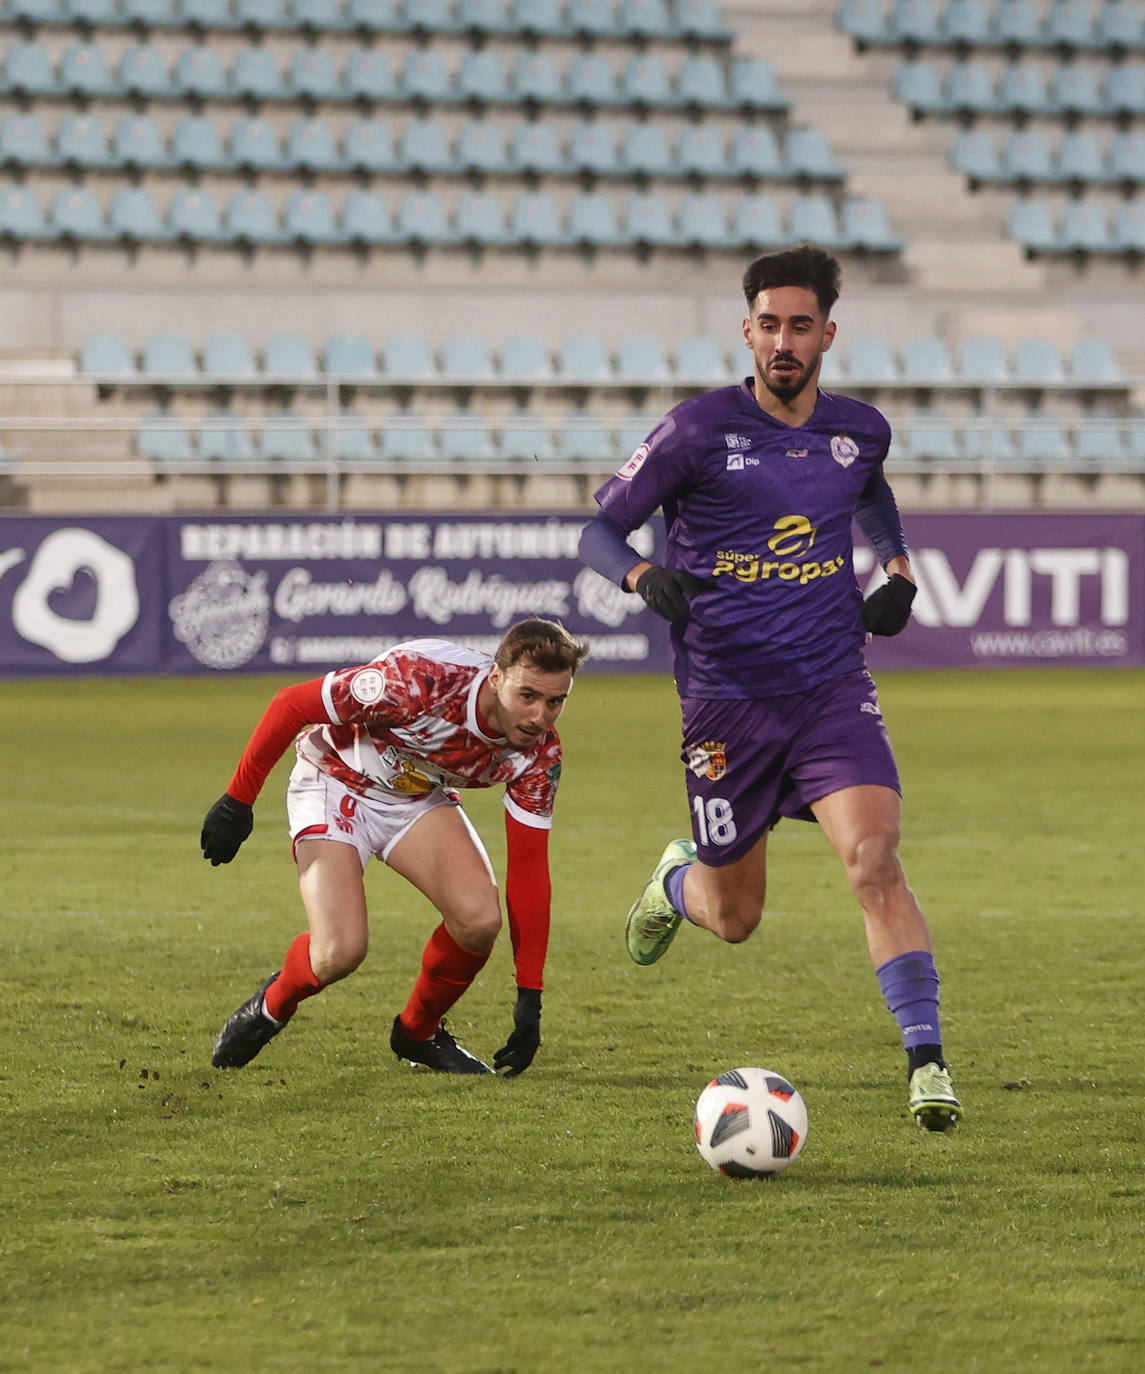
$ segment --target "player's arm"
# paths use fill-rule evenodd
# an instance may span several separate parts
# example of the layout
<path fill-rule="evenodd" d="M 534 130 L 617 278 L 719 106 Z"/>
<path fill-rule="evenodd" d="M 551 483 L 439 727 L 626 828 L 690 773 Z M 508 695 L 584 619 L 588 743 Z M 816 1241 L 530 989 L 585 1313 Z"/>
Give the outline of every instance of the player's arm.
<path fill-rule="evenodd" d="M 517 998 L 514 1010 L 514 1028 L 507 1041 L 494 1055 L 494 1067 L 507 1076 L 515 1076 L 529 1067 L 539 1047 L 542 991 L 551 920 L 551 882 L 548 858 L 548 829 L 525 824 L 506 810 L 507 867 L 506 880 L 506 905 L 516 973 Z"/>
<path fill-rule="evenodd" d="M 863 602 L 862 625 L 869 633 L 886 636 L 898 634 L 907 625 L 916 590 L 900 514 L 891 488 L 880 466 L 867 482 L 855 510 L 856 521 L 878 556 L 888 576 L 888 582 L 877 589 Z"/>
<path fill-rule="evenodd" d="M 652 610 L 672 623 L 688 617 L 690 598 L 713 584 L 711 579 L 701 579 L 686 571 L 661 567 L 643 558 L 628 543 L 622 530 L 604 513 L 600 513 L 585 525 L 579 544 L 580 557 L 587 566 L 626 590 L 637 592 Z"/>
<path fill-rule="evenodd" d="M 253 828 L 253 805 L 268 775 L 295 737 L 306 725 L 331 719 L 323 694 L 324 679 L 320 679 L 284 688 L 275 694 L 251 736 L 225 792 L 206 814 L 201 833 L 201 845 L 204 857 L 214 866 L 231 861 Z"/>

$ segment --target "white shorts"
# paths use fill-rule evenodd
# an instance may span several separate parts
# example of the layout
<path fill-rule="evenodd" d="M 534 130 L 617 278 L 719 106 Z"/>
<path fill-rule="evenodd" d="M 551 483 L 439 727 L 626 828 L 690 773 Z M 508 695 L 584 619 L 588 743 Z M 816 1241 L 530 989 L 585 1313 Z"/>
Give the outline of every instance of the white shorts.
<path fill-rule="evenodd" d="M 384 799 L 362 796 L 327 775 L 310 762 L 299 759 L 292 770 L 287 791 L 287 815 L 292 848 L 300 838 L 319 838 L 351 845 L 357 849 L 364 871 L 372 855 L 385 862 L 395 845 L 419 819 L 440 806 L 460 807 L 460 797 L 455 790 L 439 787 L 424 795 Z M 485 852 L 463 812 L 463 817 L 480 850 Z"/>

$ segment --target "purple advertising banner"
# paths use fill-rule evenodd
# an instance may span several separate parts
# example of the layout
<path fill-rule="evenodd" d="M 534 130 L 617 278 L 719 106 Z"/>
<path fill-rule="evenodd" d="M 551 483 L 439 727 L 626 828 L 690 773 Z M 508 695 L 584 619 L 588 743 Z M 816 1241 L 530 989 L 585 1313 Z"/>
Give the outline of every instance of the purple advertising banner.
<path fill-rule="evenodd" d="M 244 517 L 0 518 L 0 674 L 11 677 L 79 673 L 130 674 L 276 671 L 291 680 L 315 675 L 332 666 L 366 661 L 402 639 L 437 635 L 490 651 L 510 624 L 529 615 L 552 616 L 592 641 L 591 671 L 669 671 L 668 628 L 639 601 L 581 566 L 575 550 L 584 519 L 545 513 L 449 516 L 404 514 L 397 517 L 260 516 Z M 1056 513 L 914 514 L 905 518 L 919 590 L 911 623 L 900 637 L 871 643 L 873 668 L 1071 664 L 1123 666 L 1145 664 L 1145 515 Z M 883 578 L 872 551 L 859 540 L 855 570 L 865 592 Z M 642 555 L 656 556 L 657 533 L 647 526 L 632 537 Z"/>

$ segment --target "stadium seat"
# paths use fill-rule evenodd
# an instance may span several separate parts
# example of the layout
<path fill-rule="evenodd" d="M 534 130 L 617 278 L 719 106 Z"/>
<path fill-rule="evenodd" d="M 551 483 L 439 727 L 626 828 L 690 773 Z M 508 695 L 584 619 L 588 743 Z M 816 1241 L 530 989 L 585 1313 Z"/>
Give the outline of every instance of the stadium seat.
<path fill-rule="evenodd" d="M 968 337 L 960 342 L 957 357 L 957 376 L 964 381 L 980 384 L 986 384 L 1005 381 L 1009 376 L 1009 366 L 1005 350 L 998 339 L 986 337 Z"/>
<path fill-rule="evenodd" d="M 1097 12 L 1095 35 L 1098 45 L 1117 57 L 1145 49 L 1145 12 L 1137 0 L 1104 0 Z"/>
<path fill-rule="evenodd" d="M 642 385 L 667 382 L 672 377 L 663 346 L 658 338 L 649 334 L 623 338 L 616 349 L 616 375 L 621 380 Z"/>
<path fill-rule="evenodd" d="M 833 347 L 822 355 L 819 383 L 826 389 L 831 390 L 844 383 L 846 374 L 841 347 Z"/>
<path fill-rule="evenodd" d="M 400 89 L 405 99 L 430 105 L 447 104 L 456 98 L 449 68 L 441 52 L 431 48 L 411 50 L 406 56 L 401 70 Z"/>
<path fill-rule="evenodd" d="M 388 421 L 381 435 L 381 456 L 388 461 L 421 464 L 438 462 L 441 458 L 435 435 L 425 423 L 419 419 L 397 417 Z"/>
<path fill-rule="evenodd" d="M 415 118 L 406 124 L 398 141 L 397 154 L 400 168 L 423 176 L 443 174 L 453 170 L 456 164 L 445 125 L 431 118 Z"/>
<path fill-rule="evenodd" d="M 638 192 L 629 196 L 625 203 L 621 225 L 621 235 L 624 240 L 641 249 L 670 248 L 678 246 L 679 242 L 670 205 L 661 195 L 651 192 Z"/>
<path fill-rule="evenodd" d="M 130 97 L 141 99 L 161 99 L 166 97 L 170 89 L 172 80 L 167 61 L 162 50 L 152 43 L 132 45 L 123 51 L 116 68 L 118 85 L 121 92 Z"/>
<path fill-rule="evenodd" d="M 1145 470 L 1145 420 L 1140 418 L 1130 419 L 1126 429 L 1126 447 L 1128 461 L 1140 468 Z"/>
<path fill-rule="evenodd" d="M 1071 380 L 1093 383 L 1120 383 L 1124 379 L 1115 353 L 1108 341 L 1100 337 L 1081 337 L 1070 348 L 1068 372 Z"/>
<path fill-rule="evenodd" d="M 140 457 L 159 464 L 193 462 L 194 452 L 189 433 L 184 423 L 168 412 L 161 412 L 140 421 L 135 431 L 134 446 Z"/>
<path fill-rule="evenodd" d="M 998 84 L 998 104 L 1001 109 L 1011 114 L 1030 116 L 1052 113 L 1055 108 L 1047 89 L 1046 77 L 1042 68 L 1031 60 L 1021 59 L 1004 68 Z"/>
<path fill-rule="evenodd" d="M 378 460 L 380 451 L 370 427 L 362 417 L 349 411 L 340 411 L 332 436 L 333 453 L 339 464 L 371 463 Z M 328 437 L 323 432 L 321 439 L 324 447 Z"/>
<path fill-rule="evenodd" d="M 563 97 L 566 102 L 591 108 L 599 106 L 609 107 L 624 104 L 626 99 L 620 90 L 616 75 L 610 61 L 599 53 L 583 53 L 576 56 L 569 67 L 562 87 Z"/>
<path fill-rule="evenodd" d="M 1019 184 L 1039 184 L 1054 180 L 1052 161 L 1049 145 L 1044 134 L 1039 129 L 1022 129 L 1011 134 L 1006 140 L 1002 155 L 1002 164 L 1008 179 Z"/>
<path fill-rule="evenodd" d="M 965 458 L 960 435 L 951 422 L 945 418 L 922 414 L 912 417 L 905 452 L 911 461 L 938 464 L 960 464 Z"/>
<path fill-rule="evenodd" d="M 197 44 L 179 51 L 171 76 L 171 86 L 174 94 L 189 98 L 209 101 L 225 98 L 230 92 L 229 83 L 217 51 L 204 45 Z"/>
<path fill-rule="evenodd" d="M 177 381 L 191 380 L 198 377 L 199 371 L 190 342 L 184 335 L 170 333 L 150 334 L 145 340 L 141 355 L 140 373 L 142 377 L 152 380 Z"/>
<path fill-rule="evenodd" d="M 51 235 L 36 189 L 29 186 L 0 187 L 0 238 L 15 242 L 48 239 Z"/>
<path fill-rule="evenodd" d="M 834 205 L 826 195 L 819 193 L 797 195 L 790 203 L 787 213 L 788 237 L 796 242 L 807 241 L 827 249 L 844 247 Z"/>
<path fill-rule="evenodd" d="M 608 125 L 600 121 L 589 119 L 574 127 L 569 136 L 567 146 L 567 158 L 569 166 L 577 171 L 595 176 L 611 176 L 620 174 L 621 164 L 614 133 Z"/>
<path fill-rule="evenodd" d="M 1033 422 L 1029 421 L 1017 429 L 1017 442 L 1018 460 L 1025 467 L 1034 470 L 1050 467 L 1061 467 L 1071 465 L 1074 460 L 1072 446 L 1064 425 L 1059 421 L 1051 419 L 1040 419 Z"/>
<path fill-rule="evenodd" d="M 1069 200 L 1063 208 L 1057 236 L 1057 247 L 1062 251 L 1081 254 L 1102 254 L 1112 251 L 1114 246 L 1110 233 L 1103 206 L 1093 199 Z"/>
<path fill-rule="evenodd" d="M 614 9 L 614 0 L 576 0 L 576 3 L 566 8 L 567 18 L 574 34 L 579 37 L 594 39 L 620 37 L 624 33 Z"/>
<path fill-rule="evenodd" d="M 217 31 L 237 30 L 238 25 L 230 5 L 230 0 L 193 0 L 193 5 L 185 6 L 180 2 L 180 22 L 200 38 Z"/>
<path fill-rule="evenodd" d="M 459 242 L 478 249 L 506 245 L 513 241 L 506 224 L 505 213 L 501 202 L 497 196 L 488 191 L 468 191 L 461 196 L 455 208 L 453 218 L 454 237 Z"/>
<path fill-rule="evenodd" d="M 1094 15 L 1087 0 L 1053 0 L 1044 20 L 1043 32 L 1045 43 L 1066 52 L 1087 51 L 1096 48 L 1098 44 L 1094 24 Z"/>
<path fill-rule="evenodd" d="M 260 247 L 279 245 L 288 241 L 280 222 L 274 206 L 267 194 L 261 190 L 245 189 L 234 193 L 229 199 L 224 218 L 224 228 L 230 241 L 248 250 Z"/>
<path fill-rule="evenodd" d="M 242 463 L 255 461 L 257 454 L 249 423 L 245 417 L 233 411 L 225 409 L 216 409 L 205 414 L 198 432 L 198 455 L 204 461 L 226 463 Z"/>
<path fill-rule="evenodd" d="M 1110 421 L 1102 422 L 1095 421 L 1080 424 L 1075 431 L 1075 458 L 1080 465 L 1109 469 L 1118 469 L 1126 466 L 1129 460 L 1129 453 L 1120 425 Z"/>
<path fill-rule="evenodd" d="M 471 120 L 461 127 L 457 137 L 455 162 L 462 171 L 488 176 L 510 174 L 513 169 L 506 143 L 505 130 L 501 124 L 487 119 Z"/>
<path fill-rule="evenodd" d="M 406 381 L 421 381 L 435 379 L 437 375 L 437 368 L 428 344 L 423 337 L 410 335 L 392 336 L 381 351 L 383 372 L 392 379 L 400 379 Z"/>
<path fill-rule="evenodd" d="M 305 117 L 294 122 L 288 129 L 284 150 L 284 158 L 287 164 L 306 173 L 338 174 L 348 170 L 348 166 L 338 148 L 334 132 L 330 124 L 321 118 Z"/>
<path fill-rule="evenodd" d="M 300 335 L 275 333 L 268 337 L 263 351 L 262 374 L 267 379 L 283 378 L 293 381 L 316 380 L 320 374 L 313 346 L 308 339 Z"/>
<path fill-rule="evenodd" d="M 908 107 L 916 118 L 930 114 L 945 113 L 949 107 L 949 98 L 938 70 L 931 62 L 920 59 L 902 61 L 896 69 L 892 81 L 892 93 L 897 100 Z"/>
<path fill-rule="evenodd" d="M 1014 365 L 1013 375 L 1016 382 L 1038 385 L 1065 381 L 1064 365 L 1056 344 L 1051 339 L 1037 338 L 1022 338 L 1015 345 L 1013 357 Z"/>
<path fill-rule="evenodd" d="M 1000 113 L 1003 107 L 991 69 L 978 59 L 968 59 L 952 64 L 946 75 L 943 92 L 942 110 L 959 116 L 988 115 Z"/>
<path fill-rule="evenodd" d="M 86 42 L 71 45 L 64 50 L 60 58 L 58 70 L 58 83 L 62 92 L 73 97 L 88 99 L 115 97 L 118 93 L 118 83 L 112 72 L 103 49 L 95 44 Z"/>
<path fill-rule="evenodd" d="M 110 200 L 107 219 L 110 238 L 134 245 L 151 242 L 165 242 L 173 236 L 164 220 L 150 187 L 124 185 L 117 187 Z"/>
<path fill-rule="evenodd" d="M 19 170 L 31 168 L 48 168 L 57 164 L 57 152 L 50 146 L 45 126 L 37 113 L 12 113 L 5 116 L 0 125 L 0 164 Z"/>
<path fill-rule="evenodd" d="M 233 16 L 238 27 L 246 29 L 255 34 L 259 34 L 271 30 L 280 30 L 288 27 L 287 17 L 286 0 L 231 0 Z"/>
<path fill-rule="evenodd" d="M 843 180 L 846 171 L 835 162 L 826 136 L 820 129 L 806 128 L 788 129 L 783 146 L 783 162 L 785 173 L 794 178 L 818 181 Z"/>
<path fill-rule="evenodd" d="M 372 346 L 364 336 L 355 334 L 340 334 L 327 339 L 322 352 L 322 369 L 326 374 L 344 378 L 369 379 L 377 377 L 379 371 Z"/>
<path fill-rule="evenodd" d="M 612 436 L 598 418 L 576 416 L 564 420 L 558 428 L 556 437 L 561 457 L 568 461 L 612 467 L 618 459 L 618 448 Z"/>
<path fill-rule="evenodd" d="M 1029 253 L 1051 252 L 1056 248 L 1057 234 L 1052 213 L 1046 203 L 1038 200 L 1021 199 L 1014 202 L 1007 217 L 1007 232 L 1010 237 L 1023 244 Z"/>
<path fill-rule="evenodd" d="M 265 461 L 312 466 L 319 462 L 319 452 L 308 424 L 302 416 L 285 411 L 264 416 L 259 439 L 259 453 Z"/>
<path fill-rule="evenodd" d="M 491 350 L 486 340 L 478 336 L 450 336 L 442 347 L 440 375 L 446 380 L 489 381 L 495 377 L 496 371 Z"/>
<path fill-rule="evenodd" d="M 886 7 L 883 0 L 844 0 L 837 17 L 838 27 L 852 39 L 861 50 L 869 46 L 880 46 L 889 43 L 891 36 Z"/>
<path fill-rule="evenodd" d="M 783 226 L 778 204 L 772 198 L 761 195 L 745 195 L 737 199 L 732 207 L 729 228 L 733 240 L 749 251 L 778 247 L 788 240 Z"/>
<path fill-rule="evenodd" d="M 1056 180 L 1080 187 L 1101 184 L 1114 179 L 1113 174 L 1107 166 L 1096 135 L 1088 131 L 1071 131 L 1064 135 L 1054 155 L 1054 175 Z"/>
<path fill-rule="evenodd" d="M 399 202 L 395 223 L 395 231 L 399 240 L 421 247 L 438 246 L 451 242 L 452 236 L 448 214 L 444 203 L 435 191 L 411 191 L 405 194 Z"/>
<path fill-rule="evenodd" d="M 116 164 L 129 171 L 160 170 L 173 166 L 173 160 L 158 123 L 153 117 L 138 115 L 128 115 L 121 118 L 115 129 L 112 141 L 112 156 Z"/>
<path fill-rule="evenodd" d="M 934 336 L 911 338 L 901 348 L 901 375 L 904 380 L 919 385 L 930 386 L 953 382 L 955 374 L 953 362 L 946 344 L 942 339 Z"/>
<path fill-rule="evenodd" d="M 991 21 L 991 8 L 987 0 L 950 0 L 946 7 L 942 23 L 942 29 L 946 41 L 961 50 L 992 47 L 995 41 Z"/>
<path fill-rule="evenodd" d="M 1048 102 L 1055 115 L 1069 118 L 1100 117 L 1109 113 L 1108 104 L 1095 68 L 1088 65 L 1064 63 L 1058 67 L 1050 81 L 1048 92 Z"/>
<path fill-rule="evenodd" d="M 566 223 L 569 242 L 587 248 L 621 247 L 625 241 L 620 231 L 612 201 L 602 193 L 588 192 L 575 195 L 569 204 Z"/>
<path fill-rule="evenodd" d="M 521 462 L 553 462 L 557 457 L 557 447 L 553 433 L 545 423 L 536 417 L 525 416 L 505 423 L 501 426 L 500 441 L 500 455 L 503 460 Z"/>
<path fill-rule="evenodd" d="M 620 29 L 627 35 L 659 42 L 671 41 L 676 35 L 676 27 L 666 0 L 619 0 L 617 19 Z"/>
<path fill-rule="evenodd" d="M 1032 0 L 999 0 L 994 17 L 994 35 L 998 43 L 1019 52 L 1040 47 L 1043 43 L 1042 12 Z"/>
<path fill-rule="evenodd" d="M 238 120 L 231 129 L 229 140 L 229 155 L 232 165 L 241 170 L 249 172 L 285 171 L 289 164 L 283 153 L 275 126 L 262 115 Z"/>
<path fill-rule="evenodd" d="M 729 228 L 723 202 L 718 196 L 708 193 L 686 195 L 680 202 L 676 217 L 676 236 L 680 245 L 694 249 L 719 251 L 733 249 L 738 246 L 738 241 Z"/>
<path fill-rule="evenodd" d="M 285 80 L 286 88 L 291 97 L 314 102 L 321 101 L 340 101 L 345 98 L 340 76 L 330 52 L 321 48 L 305 48 L 295 53 L 289 63 Z"/>
<path fill-rule="evenodd" d="M 973 190 L 982 184 L 992 184 L 1004 179 L 1006 175 L 993 134 L 988 129 L 967 129 L 959 131 L 952 144 L 949 155 L 951 166 L 965 176 Z"/>
<path fill-rule="evenodd" d="M 57 77 L 52 53 L 46 45 L 37 41 L 17 41 L 9 44 L 5 54 L 0 89 L 4 93 L 23 100 L 55 96 L 63 94 L 63 88 Z"/>
<path fill-rule="evenodd" d="M 328 34 L 345 32 L 352 27 L 341 0 L 284 0 L 286 12 L 286 26 L 299 31 L 312 40 Z"/>
<path fill-rule="evenodd" d="M 486 417 L 474 412 L 462 411 L 443 421 L 439 428 L 439 444 L 442 458 L 448 462 L 459 465 L 470 463 L 491 463 L 497 460 L 498 452 L 493 429 Z"/>
<path fill-rule="evenodd" d="M 286 240 L 307 247 L 340 245 L 346 241 L 344 233 L 338 224 L 332 204 L 324 190 L 311 187 L 302 187 L 295 190 L 287 197 L 282 214 L 282 234 Z"/>
<path fill-rule="evenodd" d="M 506 11 L 502 0 L 456 0 L 457 26 L 475 38 L 491 35 L 507 35 L 515 32 L 515 26 Z"/>
<path fill-rule="evenodd" d="M 707 336 L 689 336 L 680 340 L 675 349 L 674 362 L 674 376 L 678 383 L 701 385 L 725 384 L 732 380 L 734 375 L 718 342 Z"/>
<path fill-rule="evenodd" d="M 708 41 L 724 44 L 730 43 L 734 36 L 733 31 L 723 23 L 718 0 L 676 0 L 675 11 L 676 28 L 680 36 L 688 40 Z"/>
<path fill-rule="evenodd" d="M 674 160 L 677 171 L 697 179 L 717 178 L 732 173 L 722 132 L 713 124 L 688 124 L 681 130 L 676 145 Z M 636 128 L 650 127 L 642 125 Z"/>
<path fill-rule="evenodd" d="M 1145 116 L 1145 69 L 1138 65 L 1123 64 L 1110 67 L 1105 81 L 1104 100 L 1109 114 L 1120 119 L 1130 119 Z"/>
<path fill-rule="evenodd" d="M 136 377 L 136 367 L 133 355 L 125 339 L 121 335 L 100 333 L 87 336 L 81 346 L 79 362 L 80 373 L 99 377 L 128 379 Z"/>
<path fill-rule="evenodd" d="M 847 369 L 849 378 L 856 383 L 873 384 L 896 381 L 899 376 L 893 348 L 886 338 L 875 336 L 860 336 L 851 343 L 848 356 Z"/>
<path fill-rule="evenodd" d="M 345 164 L 349 170 L 370 175 L 390 173 L 397 169 L 398 163 L 389 127 L 377 119 L 359 119 L 350 122 L 343 131 L 342 156 Z"/>
<path fill-rule="evenodd" d="M 228 237 L 222 226 L 220 213 L 214 196 L 209 190 L 197 187 L 178 187 L 173 194 L 168 211 L 167 220 L 173 236 L 191 245 L 202 243 L 225 243 Z"/>
<path fill-rule="evenodd" d="M 116 28 L 128 22 L 117 0 L 65 0 L 66 21 L 85 29 Z"/>
<path fill-rule="evenodd" d="M 557 176 L 568 169 L 568 164 L 563 153 L 559 136 L 553 124 L 537 121 L 524 123 L 518 126 L 513 135 L 508 150 L 509 165 L 512 173 L 539 176 Z"/>
<path fill-rule="evenodd" d="M 1029 465 L 1019 455 L 1010 430 L 998 422 L 987 422 L 982 426 L 968 427 L 963 436 L 963 444 L 967 459 L 988 469 L 1007 470 L 1023 470 Z"/>
<path fill-rule="evenodd" d="M 635 452 L 647 439 L 660 420 L 660 415 L 648 413 L 629 416 L 621 420 L 617 430 L 617 444 L 621 455 L 626 459 L 632 456 Z"/>
<path fill-rule="evenodd" d="M 599 338 L 592 336 L 572 336 L 565 340 L 558 351 L 558 375 L 571 383 L 586 384 L 611 380 L 614 375 L 606 347 Z"/>
<path fill-rule="evenodd" d="M 674 157 L 664 130 L 659 123 L 638 123 L 633 125 L 625 136 L 619 151 L 619 169 L 627 176 L 637 179 L 668 177 L 675 171 L 692 171 L 678 155 Z M 684 133 L 699 132 L 702 126 L 688 126 Z"/>
<path fill-rule="evenodd" d="M 178 121 L 172 133 L 171 142 L 171 165 L 187 171 L 225 170 L 231 166 L 231 160 L 224 150 L 222 137 L 214 119 L 208 115 L 188 115 Z"/>
<path fill-rule="evenodd" d="M 534 40 L 569 37 L 573 31 L 571 20 L 565 19 L 563 0 L 510 0 L 508 11 L 509 19 L 514 31 Z"/>
<path fill-rule="evenodd" d="M 369 105 L 395 102 L 400 96 L 399 88 L 388 54 L 381 50 L 356 49 L 348 56 L 342 69 L 341 84 L 344 96 L 347 100 Z"/>
<path fill-rule="evenodd" d="M 243 334 L 222 333 L 209 335 L 202 350 L 202 370 L 204 375 L 226 379 L 253 379 L 257 374 L 254 357 L 248 339 Z"/>
<path fill-rule="evenodd" d="M 895 0 L 890 9 L 888 20 L 889 35 L 892 41 L 910 46 L 929 46 L 943 43 L 945 39 L 943 16 L 934 0 Z"/>
<path fill-rule="evenodd" d="M 529 382 L 549 381 L 554 375 L 554 366 L 547 347 L 541 339 L 535 336 L 511 336 L 504 341 L 499 351 L 499 374 L 503 380 L 514 379 Z"/>
<path fill-rule="evenodd" d="M 280 70 L 273 49 L 261 46 L 240 48 L 232 59 L 229 70 L 229 83 L 234 96 L 256 102 L 275 101 L 285 99 L 289 93 L 284 77 Z"/>
<path fill-rule="evenodd" d="M 400 14 L 404 25 L 417 36 L 426 38 L 460 32 L 460 27 L 454 15 L 451 0 L 402 0 Z"/>
<path fill-rule="evenodd" d="M 730 175 L 755 181 L 776 179 L 783 177 L 783 163 L 778 140 L 773 130 L 766 123 L 738 129 L 731 140 L 727 158 L 727 167 Z"/>
<path fill-rule="evenodd" d="M 81 242 L 99 242 L 109 240 L 112 236 L 99 201 L 93 191 L 86 187 L 70 187 L 58 191 L 52 200 L 48 216 L 48 227 L 52 236 L 68 241 Z"/>
<path fill-rule="evenodd" d="M 551 56 L 544 52 L 527 52 L 518 56 L 514 62 L 510 76 L 510 85 L 518 100 L 529 106 L 551 106 L 564 104 L 568 97 L 557 68 Z"/>
<path fill-rule="evenodd" d="M 1110 146 L 1108 164 L 1109 179 L 1121 183 L 1124 190 L 1133 190 L 1145 185 L 1145 131 L 1123 131 L 1114 135 Z"/>
<path fill-rule="evenodd" d="M 679 104 L 696 113 L 726 109 L 732 103 L 728 92 L 724 68 L 717 58 L 709 54 L 686 56 L 677 69 L 674 78 L 675 93 Z"/>
<path fill-rule="evenodd" d="M 547 192 L 529 191 L 518 196 L 511 207 L 509 219 L 509 233 L 513 241 L 532 249 L 561 246 L 569 243 L 570 239 L 562 223 L 556 202 Z"/>
<path fill-rule="evenodd" d="M 367 37 L 385 34 L 393 34 L 402 32 L 402 23 L 397 0 L 346 0 L 345 11 L 347 27 Z"/>
<path fill-rule="evenodd" d="M 496 53 L 486 50 L 467 53 L 463 58 L 457 73 L 457 91 L 462 100 L 479 106 L 507 102 L 511 97 L 509 82 L 501 59 Z"/>
<path fill-rule="evenodd" d="M 760 58 L 738 57 L 733 60 L 730 68 L 728 94 L 730 107 L 752 113 L 767 113 L 784 114 L 790 109 L 790 102 L 783 94 L 777 83 L 774 69 L 768 61 Z"/>

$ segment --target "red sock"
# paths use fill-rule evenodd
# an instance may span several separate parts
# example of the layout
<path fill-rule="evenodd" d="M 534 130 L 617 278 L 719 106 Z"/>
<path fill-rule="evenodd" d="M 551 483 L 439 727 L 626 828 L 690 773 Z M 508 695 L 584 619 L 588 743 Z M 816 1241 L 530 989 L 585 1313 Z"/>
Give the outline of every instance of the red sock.
<path fill-rule="evenodd" d="M 489 953 L 473 953 L 460 947 L 442 924 L 432 934 L 423 953 L 421 971 L 400 1019 L 407 1033 L 414 1039 L 429 1039 L 434 1035 L 444 1014 L 465 992 L 487 961 Z"/>
<path fill-rule="evenodd" d="M 316 978 L 311 967 L 309 955 L 310 934 L 306 932 L 298 936 L 288 950 L 280 974 L 267 989 L 264 1001 L 265 1009 L 276 1021 L 283 1022 L 291 1018 L 301 1001 L 321 991 L 325 985 Z"/>

